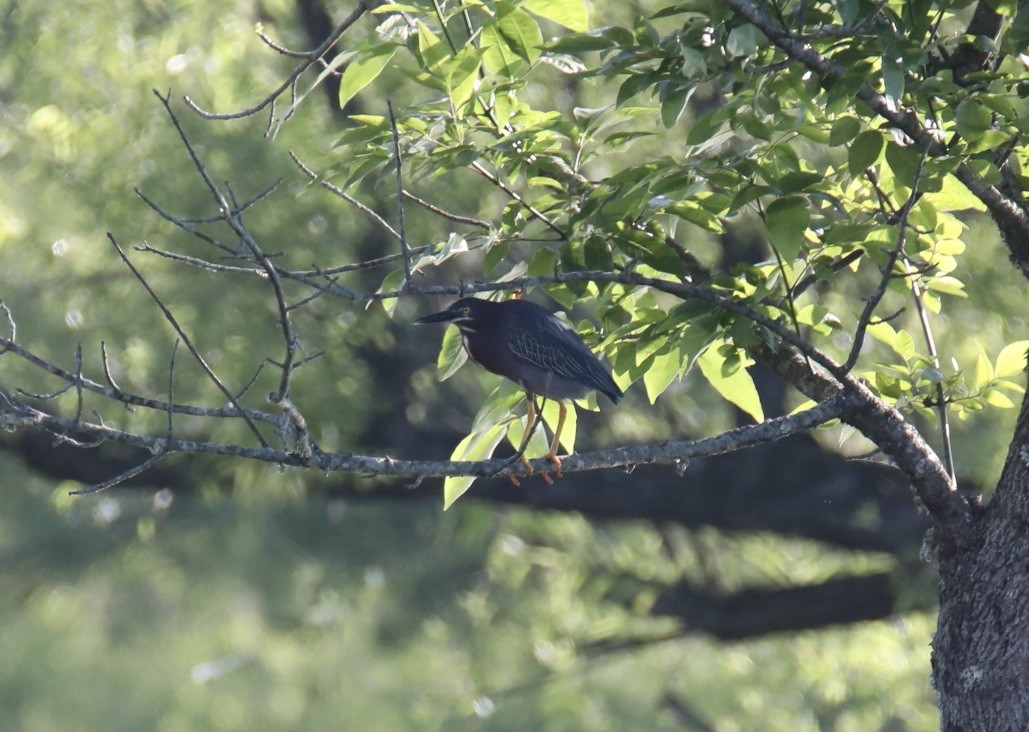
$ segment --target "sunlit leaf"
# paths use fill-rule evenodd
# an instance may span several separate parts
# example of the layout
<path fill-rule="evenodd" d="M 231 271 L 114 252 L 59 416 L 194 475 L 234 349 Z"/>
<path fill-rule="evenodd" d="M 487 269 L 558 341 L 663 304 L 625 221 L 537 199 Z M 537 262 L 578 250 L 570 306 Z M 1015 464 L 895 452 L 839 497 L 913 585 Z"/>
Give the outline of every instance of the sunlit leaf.
<path fill-rule="evenodd" d="M 504 76 L 512 76 L 526 63 L 512 49 L 507 41 L 501 33 L 496 23 L 491 23 L 483 27 L 480 37 L 480 41 L 483 62 L 488 70 L 492 73 Z"/>
<path fill-rule="evenodd" d="M 992 406 L 1000 408 L 1009 409 L 1015 406 L 1011 399 L 1002 392 L 996 389 L 990 389 L 985 394 L 986 401 Z"/>
<path fill-rule="evenodd" d="M 465 46 L 451 59 L 444 64 L 446 81 L 454 108 L 460 110 L 472 97 L 479 74 L 480 68 L 480 55 L 473 46 Z"/>
<path fill-rule="evenodd" d="M 356 59 L 348 65 L 341 76 L 338 96 L 340 109 L 344 107 L 354 96 L 377 77 L 394 56 L 396 47 L 386 45 L 378 47 L 372 50 L 369 55 Z"/>
<path fill-rule="evenodd" d="M 975 367 L 973 383 L 972 389 L 977 392 L 981 392 L 987 388 L 994 378 L 994 369 L 984 349 L 980 344 Z"/>
<path fill-rule="evenodd" d="M 566 404 L 566 417 L 561 432 L 560 445 L 570 454 L 574 453 L 574 449 L 577 429 L 577 411 L 574 404 Z M 554 400 L 546 400 L 543 410 L 544 421 L 551 430 L 556 430 L 558 423 L 560 407 L 558 402 Z"/>
<path fill-rule="evenodd" d="M 726 360 L 717 347 L 710 347 L 696 359 L 703 375 L 721 396 L 748 414 L 758 423 L 765 421 L 762 406 L 752 378 L 746 368 L 742 366 L 727 374 Z"/>
<path fill-rule="evenodd" d="M 485 459 L 491 456 L 505 434 L 505 424 L 495 425 L 482 433 L 473 433 L 464 438 L 457 446 L 452 454 L 450 459 L 454 461 L 476 461 Z M 448 509 L 459 497 L 465 493 L 475 480 L 473 476 L 449 476 L 444 481 L 444 510 Z"/>
<path fill-rule="evenodd" d="M 535 15 L 545 18 L 576 32 L 586 31 L 589 27 L 588 12 L 588 7 L 584 0 L 527 0 L 521 6 Z"/>
<path fill-rule="evenodd" d="M 444 381 L 448 379 L 466 362 L 468 358 L 459 329 L 451 324 L 445 331 L 437 361 L 437 373 L 439 381 Z"/>
<path fill-rule="evenodd" d="M 996 378 L 1004 378 L 1025 372 L 1026 367 L 1027 353 L 1029 346 L 1029 340 L 1020 340 L 1012 343 L 1004 347 L 998 355 L 994 368 L 994 374 Z"/>
<path fill-rule="evenodd" d="M 657 355 L 644 374 L 643 379 L 649 401 L 652 405 L 661 394 L 665 391 L 678 374 L 680 366 L 680 353 L 676 348 L 666 353 Z"/>
<path fill-rule="evenodd" d="M 931 290 L 943 294 L 960 297 L 964 298 L 968 296 L 964 289 L 964 283 L 952 276 L 940 276 L 932 278 L 927 281 L 927 287 Z"/>
<path fill-rule="evenodd" d="M 442 63 L 449 55 L 449 51 L 446 45 L 424 23 L 419 22 L 417 26 L 418 49 L 424 65 L 429 71 L 439 74 L 442 69 Z"/>
<path fill-rule="evenodd" d="M 530 63 L 534 61 L 540 56 L 543 39 L 538 24 L 528 13 L 523 10 L 515 8 L 500 17 L 497 23 L 497 28 L 500 34 L 513 52 Z"/>

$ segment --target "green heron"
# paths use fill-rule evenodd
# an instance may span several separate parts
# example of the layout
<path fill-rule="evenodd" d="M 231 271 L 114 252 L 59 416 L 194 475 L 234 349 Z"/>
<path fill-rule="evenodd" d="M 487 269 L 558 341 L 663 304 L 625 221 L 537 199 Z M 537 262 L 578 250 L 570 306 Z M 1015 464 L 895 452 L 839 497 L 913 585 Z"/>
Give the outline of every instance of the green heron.
<path fill-rule="evenodd" d="M 566 400 L 577 399 L 594 390 L 606 395 L 614 404 L 624 395 L 599 360 L 570 326 L 539 305 L 522 299 L 497 302 L 468 297 L 456 301 L 445 310 L 416 320 L 418 324 L 441 322 L 453 323 L 460 331 L 465 349 L 472 360 L 489 371 L 514 381 L 526 390 L 528 419 L 518 454 L 530 473 L 533 469 L 523 455 L 536 419 L 535 394 L 558 401 L 559 417 L 547 458 L 559 469 L 560 461 L 556 455 L 560 436 L 566 417 Z"/>

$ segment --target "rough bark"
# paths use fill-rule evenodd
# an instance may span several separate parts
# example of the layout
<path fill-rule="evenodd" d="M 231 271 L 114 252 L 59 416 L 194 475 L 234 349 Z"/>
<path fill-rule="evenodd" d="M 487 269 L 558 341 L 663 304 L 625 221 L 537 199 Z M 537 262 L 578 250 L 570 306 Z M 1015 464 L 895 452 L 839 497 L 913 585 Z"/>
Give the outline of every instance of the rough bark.
<path fill-rule="evenodd" d="M 933 644 L 933 678 L 941 713 L 941 727 L 945 730 L 1029 730 L 1029 396 L 1025 397 L 1002 475 L 993 498 L 977 517 L 977 541 L 965 547 L 941 546 L 939 551 L 941 584 L 938 628 Z"/>

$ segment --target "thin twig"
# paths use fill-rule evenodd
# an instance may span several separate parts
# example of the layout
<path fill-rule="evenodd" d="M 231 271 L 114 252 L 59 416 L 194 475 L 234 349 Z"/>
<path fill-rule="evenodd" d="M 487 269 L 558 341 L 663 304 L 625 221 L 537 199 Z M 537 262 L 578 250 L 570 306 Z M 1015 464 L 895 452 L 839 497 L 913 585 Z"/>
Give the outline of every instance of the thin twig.
<path fill-rule="evenodd" d="M 354 11 L 338 25 L 323 43 L 308 53 L 302 62 L 296 66 L 277 88 L 257 104 L 237 112 L 225 113 L 215 113 L 204 110 L 188 96 L 184 96 L 185 103 L 204 119 L 213 120 L 225 120 L 236 119 L 252 116 L 271 104 L 287 89 L 295 90 L 295 85 L 300 76 L 326 53 L 341 37 L 355 23 L 375 4 L 370 0 L 360 0 Z"/>
<path fill-rule="evenodd" d="M 94 494 L 115 486 L 131 479 L 151 468 L 164 457 L 169 453 L 167 451 L 159 450 L 142 463 L 106 481 L 79 489 L 69 491 L 69 495 L 73 496 Z"/>
<path fill-rule="evenodd" d="M 465 216 L 447 211 L 417 196 L 409 191 L 403 190 L 403 196 L 421 206 L 427 210 L 443 218 L 459 223 L 475 226 L 486 230 L 490 229 L 490 224 L 485 221 L 471 217 Z"/>
<path fill-rule="evenodd" d="M 5 315 L 11 334 L 10 340 L 13 344 L 17 337 L 17 327 L 15 321 L 11 312 L 7 305 L 0 299 L 0 309 Z M 7 346 L 0 350 L 0 356 L 7 352 Z"/>
<path fill-rule="evenodd" d="M 134 250 L 143 253 L 152 253 L 171 260 L 180 262 L 197 268 L 216 273 L 243 274 L 260 277 L 264 280 L 268 274 L 260 268 L 252 266 L 247 267 L 215 263 L 204 259 L 165 250 L 152 246 L 148 242 L 133 247 Z"/>
<path fill-rule="evenodd" d="M 229 218 L 236 224 L 233 228 L 242 234 L 244 242 L 266 273 L 271 284 L 279 315 L 279 324 L 284 343 L 285 352 L 282 364 L 280 365 L 281 373 L 278 391 L 270 398 L 273 404 L 288 399 L 298 340 L 293 328 L 281 281 L 277 269 L 264 253 L 245 227 L 242 220 L 242 213 Z M 235 196 L 230 185 L 226 181 L 226 188 L 233 203 L 235 203 Z"/>
<path fill-rule="evenodd" d="M 313 181 L 317 181 L 320 185 L 342 199 L 353 205 L 374 221 L 378 225 L 383 228 L 393 237 L 399 240 L 401 237 L 399 233 L 375 211 L 332 183 L 319 177 L 311 168 L 301 161 L 293 151 L 289 151 L 289 156 L 302 172 Z"/>
<path fill-rule="evenodd" d="M 146 204 L 163 218 L 172 223 L 187 233 L 219 249 L 229 255 L 234 256 L 236 253 L 234 249 L 205 233 L 183 219 L 172 214 L 147 197 L 138 187 L 134 191 Z"/>
<path fill-rule="evenodd" d="M 102 365 L 105 377 L 108 383 L 117 391 L 121 391 L 121 389 L 114 380 L 111 370 L 105 342 L 101 340 L 101 347 Z"/>
<path fill-rule="evenodd" d="M 516 191 L 511 188 L 498 177 L 485 168 L 479 161 L 473 161 L 470 166 L 475 171 L 484 177 L 514 200 L 520 204 L 534 217 L 559 234 L 564 241 L 567 237 L 566 233 L 548 217 L 537 209 Z"/>
<path fill-rule="evenodd" d="M 237 216 L 243 213 L 255 204 L 260 202 L 276 191 L 281 185 L 284 179 L 280 178 L 267 188 L 248 199 L 231 212 L 231 215 Z M 224 220 L 224 215 L 218 214 L 212 216 L 196 218 L 185 218 L 181 220 L 193 224 L 216 223 Z"/>
<path fill-rule="evenodd" d="M 857 249 L 844 256 L 837 259 L 830 263 L 828 268 L 831 272 L 835 273 L 840 271 L 859 259 L 864 255 L 864 250 Z M 799 296 L 819 280 L 819 276 L 813 273 L 807 276 L 794 286 L 793 290 L 795 298 Z"/>
<path fill-rule="evenodd" d="M 66 385 L 59 393 L 64 393 L 78 383 L 87 391 L 106 397 L 130 407 L 135 406 L 163 412 L 171 407 L 177 414 L 215 418 L 238 418 L 243 415 L 233 407 L 206 408 L 180 404 L 169 405 L 162 400 L 152 399 L 124 391 L 117 387 L 109 388 L 84 376 L 79 380 L 75 374 L 57 366 L 0 336 L 0 344 L 11 352 L 42 370 L 64 381 Z M 254 420 L 271 423 L 275 422 L 275 416 L 259 410 L 247 408 L 244 413 Z M 36 399 L 36 395 L 27 395 Z"/>
<path fill-rule="evenodd" d="M 246 413 L 233 395 L 210 367 L 160 298 L 132 263 L 116 240 L 113 234 L 108 232 L 108 238 L 116 250 L 123 262 L 144 288 L 157 305 L 195 359 L 211 380 L 226 397 L 257 438 L 262 447 L 269 447 L 254 423 Z"/>
<path fill-rule="evenodd" d="M 935 370 L 940 371 L 940 360 L 926 309 L 922 298 L 923 292 L 917 278 L 912 278 L 909 282 L 915 306 L 929 355 Z M 956 479 L 949 420 L 948 407 L 944 397 L 943 384 L 938 381 L 935 385 L 937 400 L 936 408 L 940 419 L 941 437 L 944 461 L 951 479 Z"/>
<path fill-rule="evenodd" d="M 392 101 L 386 100 L 388 109 L 395 154 L 395 172 L 397 191 L 398 225 L 400 245 L 403 256 L 403 261 L 405 280 L 405 288 L 410 290 L 412 284 L 412 275 L 411 256 L 406 237 L 404 207 L 404 189 L 402 173 L 402 157 L 399 132 L 397 126 Z"/>
<path fill-rule="evenodd" d="M 923 169 L 929 150 L 924 148 L 914 174 L 911 190 L 907 199 L 898 214 L 897 228 L 898 228 L 897 242 L 890 252 L 886 264 L 882 269 L 882 275 L 876 289 L 868 299 L 859 319 L 851 352 L 843 367 L 848 373 L 854 366 L 859 358 L 867 328 L 869 327 L 873 313 L 883 298 L 893 276 L 894 267 L 904 251 L 906 241 L 908 216 L 919 196 L 918 191 Z"/>
<path fill-rule="evenodd" d="M 82 346 L 80 341 L 76 347 L 76 353 L 75 357 L 76 365 L 76 378 L 75 382 L 76 392 L 76 410 L 74 420 L 77 423 L 81 417 L 83 406 L 82 373 Z"/>

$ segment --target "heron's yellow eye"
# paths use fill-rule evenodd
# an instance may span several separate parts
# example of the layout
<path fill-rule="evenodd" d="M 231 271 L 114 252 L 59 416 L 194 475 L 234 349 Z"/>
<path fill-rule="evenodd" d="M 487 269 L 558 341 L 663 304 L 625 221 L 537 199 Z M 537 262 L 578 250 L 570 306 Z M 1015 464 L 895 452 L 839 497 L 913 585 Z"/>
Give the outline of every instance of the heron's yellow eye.
<path fill-rule="evenodd" d="M 465 315 L 471 314 L 470 313 L 470 307 L 466 306 L 465 306 L 460 309 L 460 312 Z"/>

